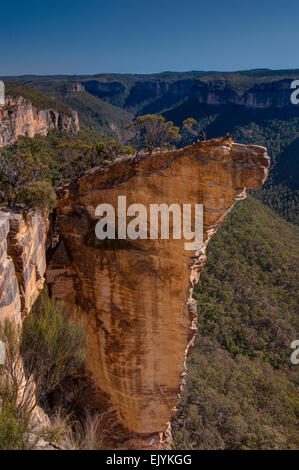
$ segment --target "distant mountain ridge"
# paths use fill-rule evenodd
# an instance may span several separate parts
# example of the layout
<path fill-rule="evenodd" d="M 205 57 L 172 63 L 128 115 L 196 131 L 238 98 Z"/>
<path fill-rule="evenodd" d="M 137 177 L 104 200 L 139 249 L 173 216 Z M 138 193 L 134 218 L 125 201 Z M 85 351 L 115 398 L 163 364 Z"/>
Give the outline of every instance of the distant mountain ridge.
<path fill-rule="evenodd" d="M 196 97 L 200 103 L 211 104 L 226 104 L 231 103 L 254 107 L 277 107 L 290 106 L 290 82 L 299 77 L 299 70 L 280 70 L 274 71 L 265 69 L 257 70 L 234 72 L 204 72 L 200 71 L 182 72 L 165 72 L 158 74 L 141 75 L 125 74 L 107 74 L 68 76 L 57 75 L 51 76 L 36 76 L 28 75 L 17 77 L 3 77 L 7 81 L 19 81 L 33 86 L 44 93 L 59 93 L 65 96 L 74 91 L 79 92 L 85 90 L 92 95 L 115 106 L 123 108 L 130 112 L 140 114 L 145 103 L 149 104 L 162 96 L 169 95 L 173 97 Z"/>
<path fill-rule="evenodd" d="M 291 95 L 293 91 L 290 86 L 293 80 L 299 79 L 299 69 L 282 70 L 257 69 L 237 72 L 214 72 L 207 71 L 167 72 L 146 75 L 124 74 L 68 75 L 4 77 L 5 82 L 22 82 L 66 105 L 78 112 L 80 122 L 91 129 L 103 132 L 114 138 L 123 136 L 125 125 L 132 121 L 136 116 L 149 113 L 160 114 L 180 127 L 185 118 L 193 117 L 198 121 L 203 133 L 209 139 L 232 133 L 234 140 L 244 144 L 259 144 L 267 147 L 271 156 L 271 173 L 265 186 L 258 196 L 268 205 L 292 222 L 298 223 L 299 218 L 298 211 L 299 189 L 296 173 L 298 168 L 299 106 L 291 104 Z"/>

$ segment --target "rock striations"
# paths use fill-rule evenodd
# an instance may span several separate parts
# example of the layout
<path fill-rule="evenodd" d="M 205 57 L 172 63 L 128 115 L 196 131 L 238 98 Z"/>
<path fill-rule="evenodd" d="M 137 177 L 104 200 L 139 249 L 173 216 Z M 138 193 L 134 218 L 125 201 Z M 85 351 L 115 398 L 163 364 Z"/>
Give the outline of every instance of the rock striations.
<path fill-rule="evenodd" d="M 77 113 L 72 110 L 69 114 L 65 112 L 59 112 L 53 109 L 39 109 L 31 104 L 29 101 L 21 97 L 14 98 L 7 96 L 6 98 L 5 105 L 0 106 L 0 147 L 11 144 L 17 140 L 18 136 L 24 136 L 33 137 L 38 134 L 46 136 L 49 130 L 55 129 L 66 133 L 79 132 L 79 122 Z"/>
<path fill-rule="evenodd" d="M 44 284 L 44 276 L 46 268 L 46 238 L 48 221 L 39 215 L 35 214 L 27 215 L 26 221 L 21 213 L 5 212 L 0 211 L 0 322 L 5 318 L 9 318 L 18 324 L 21 320 L 22 316 L 29 313 L 32 306 Z"/>
<path fill-rule="evenodd" d="M 47 269 L 47 281 L 53 295 L 65 302 L 70 312 L 79 310 L 85 319 L 89 345 L 87 370 L 93 376 L 99 408 L 105 404 L 107 429 L 104 446 L 108 448 L 160 448 L 171 445 L 168 424 L 175 410 L 184 381 L 186 356 L 196 333 L 196 305 L 192 298 L 193 288 L 205 263 L 207 244 L 236 202 L 246 197 L 245 188 L 259 189 L 267 177 L 269 161 L 265 148 L 251 145 L 246 146 L 235 143 L 228 138 L 201 142 L 180 150 L 160 152 L 150 157 L 142 156 L 118 161 L 106 169 L 96 169 L 61 189 L 57 209 L 60 239 Z M 134 203 L 143 204 L 149 210 L 150 204 L 203 204 L 204 228 L 204 242 L 200 250 L 192 252 L 184 250 L 185 239 L 98 240 L 95 234 L 95 226 L 99 218 L 95 216 L 95 208 L 103 202 L 117 207 L 118 196 L 126 196 L 128 206 Z"/>

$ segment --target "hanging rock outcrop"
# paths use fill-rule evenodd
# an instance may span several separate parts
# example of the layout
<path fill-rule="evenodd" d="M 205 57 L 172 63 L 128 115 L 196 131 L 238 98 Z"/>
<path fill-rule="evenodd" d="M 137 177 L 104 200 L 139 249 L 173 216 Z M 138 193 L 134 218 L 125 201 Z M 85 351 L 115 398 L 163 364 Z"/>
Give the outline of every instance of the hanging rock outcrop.
<path fill-rule="evenodd" d="M 198 143 L 180 150 L 162 152 L 149 157 L 143 156 L 120 160 L 107 169 L 96 169 L 61 189 L 57 207 L 60 241 L 48 266 L 47 281 L 53 296 L 64 301 L 70 312 L 79 310 L 85 319 L 89 346 L 87 368 L 95 383 L 98 402 L 106 407 L 105 421 L 110 427 L 105 435 L 104 446 L 110 448 L 162 448 L 170 445 L 170 436 L 167 429 L 184 383 L 186 357 L 196 332 L 196 304 L 192 297 L 193 288 L 205 263 L 207 244 L 236 202 L 246 197 L 245 188 L 259 189 L 267 177 L 269 161 L 265 147 L 239 145 L 226 138 Z M 95 216 L 95 208 L 103 202 L 117 207 L 118 196 L 126 196 L 128 206 L 134 203 L 143 204 L 149 211 L 149 204 L 203 204 L 204 242 L 200 250 L 193 252 L 184 250 L 185 239 L 168 240 L 154 239 L 99 240 L 95 235 L 95 226 L 99 218 Z"/>

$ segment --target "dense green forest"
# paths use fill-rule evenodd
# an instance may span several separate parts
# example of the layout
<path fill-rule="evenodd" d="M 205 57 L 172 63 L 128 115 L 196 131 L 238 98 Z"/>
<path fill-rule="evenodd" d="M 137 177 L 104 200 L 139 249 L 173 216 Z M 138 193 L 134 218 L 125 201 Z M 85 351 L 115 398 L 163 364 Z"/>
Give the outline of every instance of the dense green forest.
<path fill-rule="evenodd" d="M 177 449 L 272 449 L 299 448 L 298 424 L 299 414 L 299 399 L 298 392 L 299 378 L 297 366 L 291 364 L 290 357 L 292 350 L 289 344 L 298 337 L 299 321 L 297 309 L 298 301 L 299 252 L 297 227 L 288 223 L 254 198 L 250 197 L 236 206 L 226 222 L 209 245 L 207 263 L 194 294 L 198 305 L 198 320 L 199 334 L 187 365 L 187 382 L 179 408 L 178 416 L 173 420 L 173 434 Z"/>

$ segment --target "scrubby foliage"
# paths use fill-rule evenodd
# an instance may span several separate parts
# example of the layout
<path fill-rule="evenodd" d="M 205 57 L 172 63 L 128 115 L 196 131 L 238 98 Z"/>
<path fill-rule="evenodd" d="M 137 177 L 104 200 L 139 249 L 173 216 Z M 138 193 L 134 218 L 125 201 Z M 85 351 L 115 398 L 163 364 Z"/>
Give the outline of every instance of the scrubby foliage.
<path fill-rule="evenodd" d="M 1 150 L 0 157 L 0 202 L 5 205 L 11 206 L 17 203 L 23 202 L 23 197 L 28 200 L 33 191 L 34 187 L 37 189 L 36 184 L 42 180 L 48 181 L 51 174 L 50 161 L 43 149 L 37 149 L 35 143 L 29 139 L 21 139 L 19 142 Z M 51 187 L 43 185 L 44 196 L 46 192 L 51 200 Z M 45 205 L 47 205 L 45 200 Z"/>
<path fill-rule="evenodd" d="M 17 193 L 16 202 L 19 203 L 24 204 L 25 208 L 30 209 L 43 211 L 45 209 L 52 211 L 55 207 L 57 198 L 54 189 L 49 182 L 45 181 L 37 181 L 33 182 L 30 182 L 22 189 Z"/>
<path fill-rule="evenodd" d="M 11 206 L 18 204 L 24 204 L 26 209 L 52 210 L 56 205 L 55 187 L 65 183 L 71 179 L 82 176 L 86 171 L 97 166 L 106 166 L 115 160 L 118 156 L 133 153 L 132 147 L 120 143 L 101 134 L 83 128 L 77 136 L 67 136 L 57 132 L 50 132 L 48 136 L 37 136 L 33 139 L 28 137 L 20 137 L 16 143 L 1 149 L 0 154 L 0 205 Z"/>
<path fill-rule="evenodd" d="M 40 402 L 44 396 L 59 385 L 65 377 L 73 373 L 81 367 L 85 358 L 85 345 L 86 347 L 84 326 L 81 320 L 74 315 L 70 318 L 66 315 L 63 304 L 56 302 L 48 297 L 47 292 L 44 290 L 35 303 L 29 316 L 23 323 L 22 336 L 20 347 L 26 373 L 32 376 L 36 385 L 36 392 L 37 402 Z"/>
<path fill-rule="evenodd" d="M 59 408 L 51 419 L 50 425 L 44 428 L 41 435 L 46 441 L 52 442 L 59 446 L 64 450 L 100 450 L 102 447 L 102 439 L 103 435 L 102 424 L 102 416 L 97 413 L 92 414 L 89 410 L 85 410 L 80 419 L 76 419 L 73 415 L 66 414 Z"/>
<path fill-rule="evenodd" d="M 20 356 L 20 330 L 7 319 L 1 326 L 0 331 L 0 340 L 6 345 L 5 364 L 0 366 L 0 450 L 26 450 L 29 446 L 29 439 L 31 408 L 31 391 L 23 377 L 23 371 Z"/>
<path fill-rule="evenodd" d="M 23 323 L 22 328 L 7 320 L 0 327 L 0 339 L 6 345 L 5 364 L 0 366 L 0 450 L 25 450 L 35 445 L 39 435 L 35 435 L 35 431 L 32 421 L 32 413 L 36 406 L 41 404 L 46 396 L 62 382 L 65 377 L 77 371 L 82 365 L 84 361 L 86 344 L 84 324 L 76 316 L 71 319 L 67 317 L 62 304 L 57 303 L 48 298 L 47 292 L 43 291 L 33 308 L 32 313 Z M 68 429 L 67 433 L 73 433 L 72 429 Z M 78 437 L 78 431 L 73 435 Z"/>
<path fill-rule="evenodd" d="M 12 400 L 9 392 L 5 393 L 2 388 L 1 398 L 0 415 L 0 450 L 27 450 L 30 445 L 29 437 L 30 425 L 30 412 L 25 412 L 19 413 L 15 400 Z"/>
<path fill-rule="evenodd" d="M 57 164 L 59 167 L 60 181 L 64 182 L 73 178 L 79 177 L 85 174 L 87 170 L 100 166 L 104 167 L 108 165 L 121 155 L 131 154 L 134 150 L 129 146 L 125 146 L 114 140 L 105 138 L 105 140 L 99 141 L 93 145 L 87 144 L 80 140 L 72 142 L 68 142 L 58 145 L 56 154 Z"/>
<path fill-rule="evenodd" d="M 290 344 L 298 336 L 299 324 L 297 312 L 298 298 L 298 229 L 285 221 L 252 197 L 237 206 L 208 248 L 207 264 L 201 275 L 200 283 L 194 293 L 198 306 L 199 336 L 188 363 L 187 385 L 180 404 L 179 413 L 173 425 L 176 448 L 213 449 L 279 449 L 299 447 L 298 425 L 299 421 L 298 372 L 290 360 L 291 351 Z"/>

